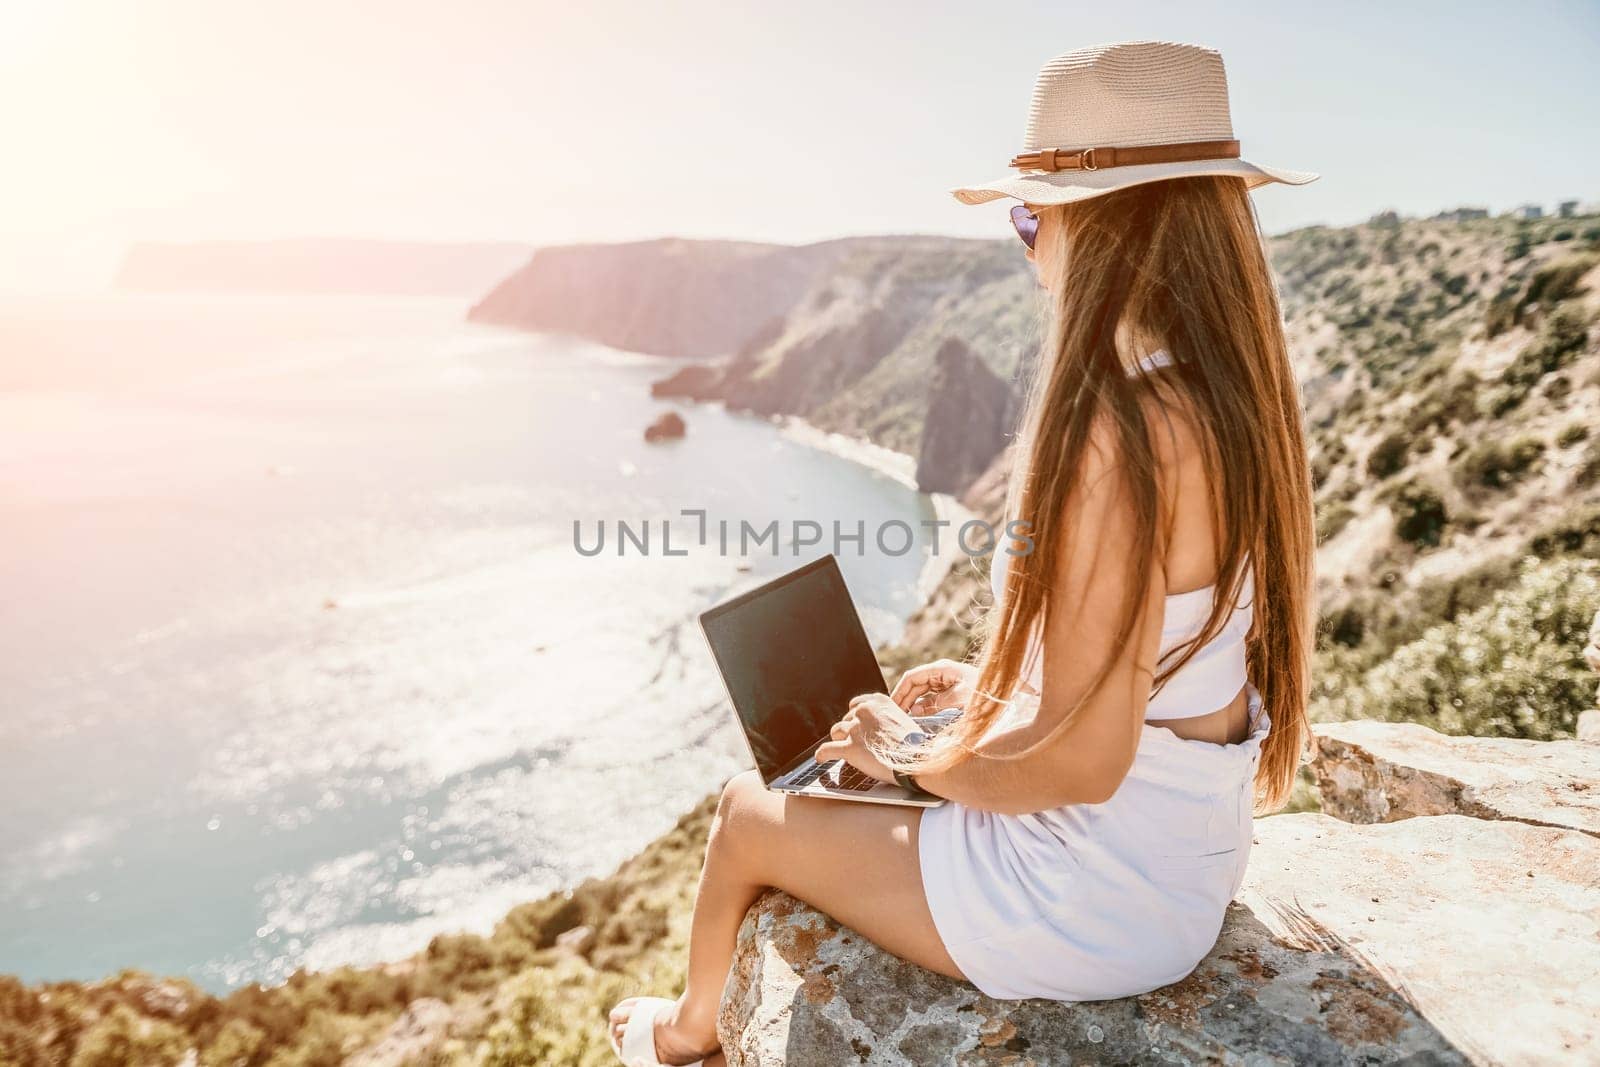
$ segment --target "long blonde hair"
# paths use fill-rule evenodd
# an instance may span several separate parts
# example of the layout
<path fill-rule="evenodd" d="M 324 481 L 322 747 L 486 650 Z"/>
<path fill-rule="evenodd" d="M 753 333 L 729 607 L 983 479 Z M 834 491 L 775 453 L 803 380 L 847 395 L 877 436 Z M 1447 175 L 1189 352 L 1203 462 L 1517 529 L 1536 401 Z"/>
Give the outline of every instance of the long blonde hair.
<path fill-rule="evenodd" d="M 959 719 L 920 750 L 879 752 L 885 762 L 917 774 L 947 769 L 969 759 L 1021 680 L 1030 635 L 1046 613 L 1049 579 L 1068 546 L 1048 531 L 1071 497 L 1093 424 L 1106 418 L 1121 449 L 1115 468 L 1135 509 L 1138 537 L 1127 549 L 1129 591 L 1113 647 L 1126 647 L 1139 623 L 1162 516 L 1156 457 L 1142 400 L 1144 374 L 1130 376 L 1114 340 L 1120 327 L 1159 339 L 1178 365 L 1168 379 L 1198 418 L 1210 482 L 1219 561 L 1218 596 L 1200 634 L 1167 654 L 1153 681 L 1157 689 L 1224 625 L 1250 565 L 1254 582 L 1254 620 L 1246 639 L 1248 676 L 1260 691 L 1271 722 L 1255 781 L 1257 810 L 1277 810 L 1288 799 L 1309 734 L 1306 712 L 1315 619 L 1312 483 L 1298 386 L 1288 358 L 1280 310 L 1255 209 L 1242 178 L 1208 175 L 1144 184 L 1052 209 L 1061 213 L 1051 250 L 1062 277 L 1050 296 L 1045 351 L 1034 377 L 1009 489 L 1008 514 L 1033 531 L 1031 553 L 1009 556 L 1005 591 L 990 610 L 974 698 Z M 1108 659 L 1081 700 L 1029 746 L 984 757 L 1015 760 L 1057 738 L 1109 676 L 1115 664 Z"/>

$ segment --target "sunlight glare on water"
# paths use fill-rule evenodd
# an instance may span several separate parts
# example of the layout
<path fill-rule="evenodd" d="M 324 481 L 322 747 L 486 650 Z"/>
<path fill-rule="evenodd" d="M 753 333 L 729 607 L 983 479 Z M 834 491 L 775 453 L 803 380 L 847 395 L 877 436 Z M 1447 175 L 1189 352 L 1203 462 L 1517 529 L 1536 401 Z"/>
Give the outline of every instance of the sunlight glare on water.
<path fill-rule="evenodd" d="M 114 296 L 0 308 L 0 643 L 0 780 L 10 817 L 0 829 L 0 968 L 30 980 L 99 977 L 127 966 L 193 977 L 212 988 L 282 979 L 296 967 L 400 958 L 446 930 L 487 931 L 512 905 L 616 865 L 748 761 L 699 633 L 695 614 L 729 593 L 789 569 L 823 549 L 739 561 L 704 547 L 679 558 L 576 554 L 571 521 L 673 519 L 682 508 L 706 508 L 713 520 L 920 521 L 934 516 L 929 501 L 893 479 L 791 440 L 766 421 L 690 406 L 685 440 L 646 446 L 641 432 L 666 406 L 647 391 L 672 365 L 566 338 L 467 325 L 460 302 L 361 298 Z M 913 608 L 927 554 L 881 555 L 840 558 L 874 640 L 890 640 Z M 678 518 L 674 543 L 689 545 L 694 522 Z"/>

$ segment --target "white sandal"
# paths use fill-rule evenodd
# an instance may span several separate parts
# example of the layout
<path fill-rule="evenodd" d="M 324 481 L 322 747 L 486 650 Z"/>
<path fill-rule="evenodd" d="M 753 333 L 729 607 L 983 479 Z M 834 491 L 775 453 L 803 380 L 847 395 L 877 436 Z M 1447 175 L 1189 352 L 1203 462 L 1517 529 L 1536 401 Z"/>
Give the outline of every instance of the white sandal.
<path fill-rule="evenodd" d="M 626 1067 L 664 1067 L 657 1058 L 655 1050 L 654 1031 L 655 1018 L 660 1011 L 673 1006 L 676 1001 L 658 997 L 640 997 L 636 998 L 635 1005 L 624 1028 L 623 1037 L 619 1047 L 608 1020 L 607 1027 L 608 1042 Z M 697 1060 L 683 1067 L 702 1067 L 703 1060 Z"/>

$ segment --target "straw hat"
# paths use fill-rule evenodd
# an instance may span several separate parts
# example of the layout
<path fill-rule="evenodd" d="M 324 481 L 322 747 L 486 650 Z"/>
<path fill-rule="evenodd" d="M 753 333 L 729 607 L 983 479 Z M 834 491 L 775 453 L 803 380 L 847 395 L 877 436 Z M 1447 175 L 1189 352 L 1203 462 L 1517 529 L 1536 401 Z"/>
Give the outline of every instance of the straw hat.
<path fill-rule="evenodd" d="M 1017 172 L 996 181 L 950 190 L 964 204 L 979 204 L 1008 195 L 1032 204 L 1056 204 L 1081 200 L 1137 184 L 1195 175 L 1239 175 L 1253 188 L 1273 181 L 1302 186 L 1320 177 L 1316 173 L 1269 167 L 1244 160 L 1233 134 L 1224 64 L 1218 51 L 1196 45 L 1155 41 L 1133 41 L 1087 47 L 1062 54 L 1047 62 L 1037 76 L 1023 141 L 1025 150 L 1010 161 Z"/>

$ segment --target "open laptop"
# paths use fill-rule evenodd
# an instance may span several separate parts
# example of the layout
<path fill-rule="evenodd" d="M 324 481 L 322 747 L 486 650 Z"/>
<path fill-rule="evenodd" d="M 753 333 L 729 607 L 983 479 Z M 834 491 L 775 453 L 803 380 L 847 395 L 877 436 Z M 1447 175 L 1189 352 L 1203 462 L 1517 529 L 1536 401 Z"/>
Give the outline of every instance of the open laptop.
<path fill-rule="evenodd" d="M 830 727 L 845 715 L 852 697 L 869 692 L 886 692 L 882 673 L 834 556 L 830 554 L 703 612 L 700 622 L 757 768 L 769 790 L 876 803 L 929 807 L 944 803 L 944 799 L 876 780 L 838 759 L 819 765 L 812 754 L 829 736 Z M 930 735 L 952 717 L 948 714 L 919 720 Z"/>

